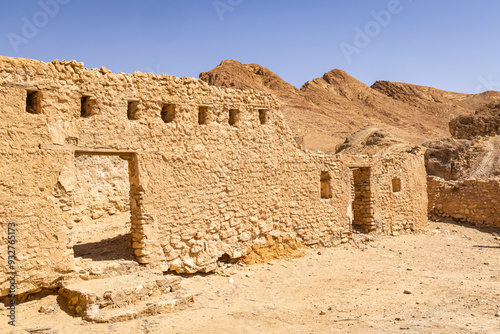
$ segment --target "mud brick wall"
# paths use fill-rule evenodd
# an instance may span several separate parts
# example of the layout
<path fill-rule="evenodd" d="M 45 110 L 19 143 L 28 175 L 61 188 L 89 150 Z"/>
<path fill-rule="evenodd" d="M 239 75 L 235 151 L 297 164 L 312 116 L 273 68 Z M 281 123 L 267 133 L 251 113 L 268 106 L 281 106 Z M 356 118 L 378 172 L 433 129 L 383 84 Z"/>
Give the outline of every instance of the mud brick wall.
<path fill-rule="evenodd" d="M 477 226 L 490 227 L 500 227 L 500 181 L 496 180 L 475 180 L 453 181 L 445 181 L 437 177 L 429 177 L 428 182 L 428 194 L 429 198 L 428 207 L 429 212 L 445 218 L 450 217 L 457 221 L 469 223 Z"/>
<path fill-rule="evenodd" d="M 375 231 L 383 231 L 388 234 L 396 235 L 402 232 L 420 229 L 424 228 L 427 218 L 427 187 L 425 167 L 420 160 L 423 156 L 423 150 L 417 147 L 414 151 L 402 153 L 368 157 L 364 156 L 342 156 L 342 162 L 350 168 L 350 182 L 355 184 L 355 169 L 360 167 L 361 175 L 359 179 L 363 182 L 365 189 L 361 191 L 364 209 L 362 217 L 365 219 L 364 228 Z M 348 215 L 354 220 L 354 214 L 351 209 L 357 206 L 353 205 L 354 197 L 348 207 Z M 369 189 L 366 184 L 366 176 L 369 175 Z M 394 188 L 395 179 L 399 185 L 398 189 Z M 371 203 L 371 211 L 369 207 Z"/>
<path fill-rule="evenodd" d="M 97 215 L 109 209 L 105 197 L 119 197 L 119 206 L 125 207 L 125 185 L 108 188 L 116 174 L 127 173 L 131 219 L 131 237 L 133 253 L 139 263 L 152 267 L 189 273 L 213 271 L 220 256 L 236 258 L 248 255 L 254 245 L 264 245 L 270 240 L 293 240 L 294 244 L 332 246 L 345 233 L 353 230 L 353 168 L 368 168 L 371 194 L 370 233 L 391 233 L 422 228 L 426 221 L 427 198 L 423 151 L 417 148 L 409 152 L 374 157 L 364 156 L 327 155 L 305 151 L 294 141 L 274 97 L 260 92 L 217 88 L 192 78 L 177 78 L 166 75 L 112 73 L 105 68 L 88 70 L 76 61 L 47 63 L 26 59 L 0 57 L 0 194 L 0 247 L 7 248 L 7 223 L 13 221 L 17 223 L 18 294 L 54 285 L 62 276 L 75 270 L 73 246 L 69 231 L 80 215 Z M 0 265 L 0 297 L 8 292 L 6 265 Z M 114 189 L 109 193 L 94 193 L 92 187 Z M 401 191 L 393 191 L 393 179 L 400 179 Z M 82 209 L 79 205 L 85 198 L 93 204 Z M 6 252 L 0 252 L 0 263 L 7 263 Z"/>

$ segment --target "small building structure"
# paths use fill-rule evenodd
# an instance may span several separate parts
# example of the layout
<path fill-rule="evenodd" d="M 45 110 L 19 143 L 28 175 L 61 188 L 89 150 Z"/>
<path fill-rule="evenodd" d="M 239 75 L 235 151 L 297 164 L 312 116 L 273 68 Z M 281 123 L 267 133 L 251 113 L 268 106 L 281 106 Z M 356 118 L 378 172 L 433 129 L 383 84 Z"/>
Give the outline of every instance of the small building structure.
<path fill-rule="evenodd" d="M 91 215 L 90 211 L 82 211 L 74 200 L 82 196 L 76 181 L 82 172 L 81 161 L 100 161 L 95 157 L 104 157 L 126 166 L 130 202 L 118 204 L 130 210 L 131 218 L 130 242 L 133 255 L 140 264 L 183 273 L 208 272 L 215 270 L 218 259 L 223 256 L 235 259 L 248 255 L 254 245 L 287 239 L 305 245 L 333 246 L 347 233 L 357 230 L 361 232 L 395 234 L 400 231 L 421 229 L 427 221 L 427 193 L 423 151 L 416 147 L 407 151 L 373 156 L 340 154 L 331 155 L 309 152 L 296 143 L 284 121 L 278 101 L 272 96 L 259 92 L 216 88 L 196 79 L 136 72 L 132 74 L 112 73 L 105 68 L 88 70 L 76 61 L 55 61 L 48 63 L 27 59 L 0 57 L 0 258 L 0 297 L 9 294 L 8 244 L 14 239 L 17 295 L 55 284 L 65 275 L 75 270 L 72 230 L 82 214 Z"/>

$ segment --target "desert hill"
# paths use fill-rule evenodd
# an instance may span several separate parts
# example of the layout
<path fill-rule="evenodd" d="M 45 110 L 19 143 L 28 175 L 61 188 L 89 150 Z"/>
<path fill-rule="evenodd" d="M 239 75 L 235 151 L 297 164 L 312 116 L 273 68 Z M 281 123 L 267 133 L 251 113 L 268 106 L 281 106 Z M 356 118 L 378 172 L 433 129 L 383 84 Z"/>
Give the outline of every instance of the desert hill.
<path fill-rule="evenodd" d="M 417 147 L 393 135 L 387 131 L 373 126 L 370 126 L 353 133 L 348 136 L 342 145 L 341 144 L 336 153 L 341 153 L 355 155 L 380 155 L 390 153 L 410 152 Z"/>
<path fill-rule="evenodd" d="M 307 82 L 299 89 L 286 82 L 270 70 L 257 64 L 243 64 L 234 60 L 226 60 L 212 70 L 200 74 L 200 79 L 214 86 L 239 89 L 254 89 L 277 96 L 281 104 L 282 111 L 297 140 L 309 149 L 333 153 L 349 134 L 371 125 L 385 129 L 396 136 L 413 144 L 421 144 L 426 141 L 449 137 L 448 121 L 460 115 L 471 115 L 482 106 L 500 99 L 500 92 L 489 92 L 475 95 L 448 92 L 432 88 L 408 84 L 379 81 L 370 87 L 352 77 L 343 71 L 336 69 L 325 74 L 321 77 Z"/>
<path fill-rule="evenodd" d="M 500 177 L 500 101 L 480 107 L 473 115 L 461 115 L 449 122 L 451 137 L 427 142 L 422 144 L 428 148 L 425 154 L 427 173 L 431 175 L 438 176 L 446 180 L 457 180 L 471 178 L 478 178 L 487 179 Z"/>

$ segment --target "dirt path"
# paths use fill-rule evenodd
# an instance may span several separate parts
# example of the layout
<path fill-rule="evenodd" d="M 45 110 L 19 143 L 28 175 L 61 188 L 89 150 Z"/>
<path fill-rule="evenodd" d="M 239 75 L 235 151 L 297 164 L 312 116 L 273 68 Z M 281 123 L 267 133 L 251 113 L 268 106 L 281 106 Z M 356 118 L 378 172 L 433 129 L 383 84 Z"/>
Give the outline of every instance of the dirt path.
<path fill-rule="evenodd" d="M 376 237 L 374 241 L 357 246 L 349 244 L 330 249 L 320 248 L 310 250 L 304 258 L 274 261 L 270 264 L 247 266 L 236 265 L 225 270 L 224 275 L 193 276 L 182 280 L 183 289 L 195 294 L 196 306 L 186 311 L 113 324 L 90 324 L 69 315 L 59 308 L 48 314 L 37 313 L 40 305 L 56 306 L 56 296 L 50 296 L 18 306 L 18 331 L 13 333 L 121 333 L 384 333 L 500 333 L 500 239 L 493 233 L 500 233 L 499 229 L 482 230 L 454 224 L 432 222 L 427 233 L 391 237 Z M 21 330 L 46 329 L 37 332 Z M 3 319 L 0 328 L 6 329 Z"/>
<path fill-rule="evenodd" d="M 500 138 L 492 137 L 487 144 L 487 152 L 483 159 L 479 163 L 470 177 L 475 178 L 481 178 L 485 179 L 489 178 L 493 175 L 495 170 L 497 167 L 500 160 Z"/>

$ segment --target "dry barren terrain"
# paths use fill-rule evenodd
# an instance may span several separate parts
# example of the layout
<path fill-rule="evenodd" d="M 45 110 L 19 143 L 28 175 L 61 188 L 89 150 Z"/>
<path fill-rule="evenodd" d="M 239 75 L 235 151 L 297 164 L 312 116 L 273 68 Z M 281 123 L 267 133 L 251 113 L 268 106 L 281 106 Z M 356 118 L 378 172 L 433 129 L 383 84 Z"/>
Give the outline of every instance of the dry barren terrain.
<path fill-rule="evenodd" d="M 83 321 L 66 310 L 59 297 L 52 295 L 18 305 L 18 325 L 14 330 L 6 325 L 5 310 L 0 311 L 3 319 L 0 328 L 3 333 L 240 333 L 500 333 L 500 246 L 499 229 L 481 229 L 445 222 L 429 222 L 428 231 L 394 237 L 377 236 L 371 241 L 360 235 L 352 242 L 332 248 L 308 249 L 306 256 L 300 258 L 275 260 L 267 264 L 249 266 L 236 264 L 222 270 L 219 274 L 197 275 L 182 278 L 182 288 L 195 295 L 195 306 L 185 311 L 111 324 L 94 324 Z M 53 307 L 54 311 L 39 313 L 40 306 Z"/>
<path fill-rule="evenodd" d="M 401 138 L 414 144 L 421 144 L 426 141 L 439 139 L 450 136 L 448 122 L 459 115 L 469 115 L 485 105 L 500 99 L 500 92 L 490 91 L 479 94 L 461 94 L 412 84 L 377 81 L 371 87 L 357 80 L 342 70 L 334 69 L 320 77 L 307 82 L 299 89 L 288 83 L 270 70 L 257 64 L 243 64 L 234 60 L 224 60 L 220 65 L 209 71 L 200 74 L 200 78 L 210 84 L 219 87 L 241 89 L 252 89 L 275 95 L 279 99 L 286 122 L 299 142 L 309 149 L 333 153 L 349 134 L 368 126 L 376 126 L 386 130 Z"/>

